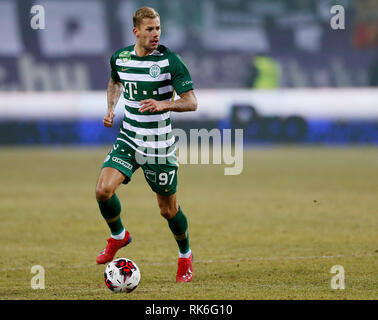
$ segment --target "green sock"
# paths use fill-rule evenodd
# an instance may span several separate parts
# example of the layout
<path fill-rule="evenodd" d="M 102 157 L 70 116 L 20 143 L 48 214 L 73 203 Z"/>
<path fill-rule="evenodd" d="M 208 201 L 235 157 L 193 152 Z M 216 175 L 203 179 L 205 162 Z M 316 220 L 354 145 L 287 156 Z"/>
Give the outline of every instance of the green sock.
<path fill-rule="evenodd" d="M 183 254 L 187 253 L 190 249 L 189 244 L 188 223 L 186 217 L 182 211 L 180 207 L 177 213 L 172 219 L 168 220 L 167 219 L 169 227 L 172 232 L 177 243 L 179 248 L 179 252 Z"/>
<path fill-rule="evenodd" d="M 112 194 L 114 195 L 108 200 L 102 201 L 97 201 L 102 215 L 107 223 L 110 229 L 112 235 L 117 235 L 121 233 L 124 229 L 124 227 L 122 223 L 120 215 L 121 211 L 121 204 L 116 194 Z"/>

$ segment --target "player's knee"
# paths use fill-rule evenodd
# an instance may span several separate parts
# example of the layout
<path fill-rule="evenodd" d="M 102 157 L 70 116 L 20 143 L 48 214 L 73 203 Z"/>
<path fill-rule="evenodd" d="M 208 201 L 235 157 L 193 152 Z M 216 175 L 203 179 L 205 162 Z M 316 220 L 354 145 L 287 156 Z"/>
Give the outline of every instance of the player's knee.
<path fill-rule="evenodd" d="M 160 213 L 163 218 L 168 219 L 168 220 L 173 218 L 173 215 L 168 211 L 161 210 Z"/>
<path fill-rule="evenodd" d="M 160 213 L 162 217 L 169 220 L 173 218 L 177 213 L 178 209 L 176 206 L 160 206 Z"/>
<path fill-rule="evenodd" d="M 109 187 L 111 186 L 105 186 L 101 185 L 96 187 L 96 199 L 99 201 L 104 201 L 109 200 L 112 196 L 114 192 L 113 188 Z"/>

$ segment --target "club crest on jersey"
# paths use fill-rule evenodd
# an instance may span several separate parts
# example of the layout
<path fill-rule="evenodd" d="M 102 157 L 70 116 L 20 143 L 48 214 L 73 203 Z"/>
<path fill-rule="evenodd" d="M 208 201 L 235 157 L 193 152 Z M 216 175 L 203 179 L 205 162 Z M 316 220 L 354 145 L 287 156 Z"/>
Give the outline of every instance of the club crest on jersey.
<path fill-rule="evenodd" d="M 156 64 L 155 64 L 150 67 L 149 72 L 150 76 L 154 78 L 158 77 L 160 75 L 161 71 L 160 67 Z"/>
<path fill-rule="evenodd" d="M 131 52 L 129 51 L 124 51 L 119 54 L 119 58 L 122 62 L 126 62 L 130 60 L 131 58 Z"/>

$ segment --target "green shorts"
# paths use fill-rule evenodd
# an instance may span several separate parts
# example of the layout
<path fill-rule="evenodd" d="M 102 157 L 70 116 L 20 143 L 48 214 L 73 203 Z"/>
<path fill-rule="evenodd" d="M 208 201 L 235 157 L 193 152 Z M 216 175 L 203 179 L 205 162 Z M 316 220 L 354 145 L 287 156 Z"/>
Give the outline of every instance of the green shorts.
<path fill-rule="evenodd" d="M 157 158 L 148 159 L 144 163 L 140 161 L 136 152 L 137 152 L 125 143 L 117 141 L 113 146 L 111 151 L 107 155 L 104 161 L 102 168 L 109 167 L 115 168 L 126 176 L 123 184 L 129 183 L 134 172 L 140 167 L 142 168 L 146 180 L 153 191 L 160 195 L 169 196 L 177 192 L 177 176 L 178 166 L 177 159 L 175 154 L 169 157 L 164 159 L 165 160 L 163 164 L 158 162 Z"/>

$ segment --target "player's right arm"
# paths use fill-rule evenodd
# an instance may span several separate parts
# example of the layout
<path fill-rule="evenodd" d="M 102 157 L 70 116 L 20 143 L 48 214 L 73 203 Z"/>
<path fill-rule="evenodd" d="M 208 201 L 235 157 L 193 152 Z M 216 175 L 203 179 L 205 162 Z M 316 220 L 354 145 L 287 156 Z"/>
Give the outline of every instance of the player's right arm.
<path fill-rule="evenodd" d="M 108 105 L 107 112 L 103 120 L 103 123 L 105 127 L 112 127 L 114 119 L 114 111 L 121 94 L 122 94 L 122 85 L 120 82 L 116 81 L 111 77 L 108 83 L 107 92 L 107 103 Z"/>
<path fill-rule="evenodd" d="M 111 72 L 111 76 L 108 83 L 107 90 L 107 106 L 108 104 L 107 112 L 103 120 L 104 127 L 112 127 L 114 119 L 114 111 L 119 99 L 123 89 L 120 80 L 119 76 L 116 69 L 116 60 L 118 55 L 118 51 L 111 56 L 110 61 Z"/>

